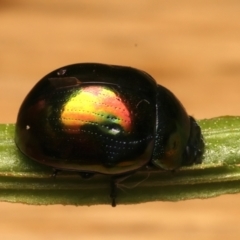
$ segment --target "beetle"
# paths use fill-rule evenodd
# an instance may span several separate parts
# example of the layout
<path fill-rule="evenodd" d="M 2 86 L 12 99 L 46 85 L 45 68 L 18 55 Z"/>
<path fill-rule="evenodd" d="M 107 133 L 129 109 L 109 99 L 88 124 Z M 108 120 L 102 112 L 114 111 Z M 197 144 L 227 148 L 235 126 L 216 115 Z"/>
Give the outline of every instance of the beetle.
<path fill-rule="evenodd" d="M 149 166 L 153 166 L 165 170 L 172 170 L 189 165 L 198 164 L 202 162 L 204 150 L 204 142 L 201 130 L 194 118 L 188 115 L 180 102 L 171 91 L 160 85 L 146 72 L 130 67 L 110 65 L 95 63 L 81 63 L 66 66 L 53 71 L 41 79 L 33 88 L 26 97 L 21 106 L 18 114 L 15 131 L 15 142 L 17 147 L 25 156 L 42 164 L 47 165 L 56 170 L 72 171 L 80 173 L 83 178 L 87 178 L 95 174 L 105 174 L 111 176 L 111 195 L 112 206 L 116 206 L 116 184 L 123 178 Z"/>

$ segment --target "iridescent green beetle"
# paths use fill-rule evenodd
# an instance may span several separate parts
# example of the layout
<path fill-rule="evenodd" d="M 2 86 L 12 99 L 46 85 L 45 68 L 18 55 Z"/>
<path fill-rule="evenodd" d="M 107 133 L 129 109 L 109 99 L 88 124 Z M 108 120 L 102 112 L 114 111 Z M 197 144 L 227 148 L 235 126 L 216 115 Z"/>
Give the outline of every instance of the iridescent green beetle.
<path fill-rule="evenodd" d="M 200 128 L 194 119 L 188 115 L 178 99 L 166 88 L 157 84 L 151 76 L 142 71 L 128 67 L 89 63 L 83 63 L 66 66 L 49 73 L 37 83 L 24 100 L 19 111 L 16 125 L 15 140 L 17 146 L 23 154 L 32 159 L 57 170 L 62 170 L 79 172 L 83 177 L 88 177 L 96 173 L 111 175 L 112 179 L 111 190 L 112 206 L 116 205 L 115 200 L 116 196 L 115 191 L 117 181 L 122 178 L 150 165 L 162 169 L 173 170 L 183 166 L 201 163 L 204 150 L 204 143 Z"/>

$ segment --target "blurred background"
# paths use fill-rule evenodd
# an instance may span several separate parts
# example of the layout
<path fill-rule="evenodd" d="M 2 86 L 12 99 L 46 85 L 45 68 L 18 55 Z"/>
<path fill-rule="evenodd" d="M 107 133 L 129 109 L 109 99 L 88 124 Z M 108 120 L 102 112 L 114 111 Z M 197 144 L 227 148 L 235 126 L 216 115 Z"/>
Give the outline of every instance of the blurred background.
<path fill-rule="evenodd" d="M 101 0 L 53 0 L 49 1 L 33 0 L 0 0 L 0 7 L 0 123 L 14 123 L 20 105 L 26 95 L 36 82 L 51 71 L 65 65 L 81 62 L 96 62 L 130 66 L 144 70 L 154 77 L 158 82 L 171 90 L 181 101 L 189 113 L 198 119 L 209 118 L 222 115 L 240 115 L 240 94 L 240 1 L 232 0 L 194 0 L 132 0 L 128 2 Z M 18 204 L 0 203 L 0 239 L 40 239 L 46 238 L 63 239 L 145 239 L 236 239 L 240 237 L 240 195 L 230 195 L 204 200 L 193 200 L 174 203 L 168 202 L 151 203 L 113 208 L 109 206 L 76 207 L 70 206 L 29 206 Z"/>

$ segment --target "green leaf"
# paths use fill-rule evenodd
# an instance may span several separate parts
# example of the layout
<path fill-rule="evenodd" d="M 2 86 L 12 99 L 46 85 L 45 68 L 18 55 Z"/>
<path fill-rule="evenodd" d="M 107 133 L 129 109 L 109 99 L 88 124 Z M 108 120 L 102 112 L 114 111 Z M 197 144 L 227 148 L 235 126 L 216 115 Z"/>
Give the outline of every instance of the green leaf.
<path fill-rule="evenodd" d="M 153 201 L 174 201 L 197 198 L 209 198 L 223 194 L 236 193 L 240 193 L 240 117 L 234 117 L 226 116 L 216 118 L 203 120 L 199 121 L 205 139 L 206 149 L 203 164 L 190 167 L 184 167 L 174 173 L 166 171 L 156 170 L 149 172 L 145 170 L 140 171 L 130 177 L 118 185 L 118 191 L 117 204 L 139 203 Z M 56 178 L 51 178 L 52 169 L 37 163 L 23 156 L 16 147 L 14 141 L 14 124 L 0 124 L 0 201 L 43 205 L 52 204 L 92 205 L 95 204 L 110 204 L 111 201 L 109 197 L 110 187 L 110 177 L 99 174 L 88 180 L 83 179 L 76 173 L 61 172 Z"/>

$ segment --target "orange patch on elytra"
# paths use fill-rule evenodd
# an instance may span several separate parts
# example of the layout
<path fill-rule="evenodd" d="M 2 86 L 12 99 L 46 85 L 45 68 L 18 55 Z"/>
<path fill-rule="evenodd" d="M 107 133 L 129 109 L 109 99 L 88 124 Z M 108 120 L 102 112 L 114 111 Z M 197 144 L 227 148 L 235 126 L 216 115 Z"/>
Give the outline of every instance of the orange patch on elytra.
<path fill-rule="evenodd" d="M 63 113 L 62 111 L 61 118 L 62 122 L 68 131 L 79 129 L 82 126 L 89 123 L 92 124 L 101 124 L 102 122 L 107 123 L 116 123 L 122 126 L 126 131 L 130 130 L 131 126 L 131 118 L 130 113 L 123 101 L 119 97 L 113 90 L 100 86 L 89 86 L 81 89 L 70 98 L 64 106 Z"/>

